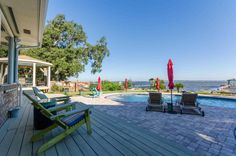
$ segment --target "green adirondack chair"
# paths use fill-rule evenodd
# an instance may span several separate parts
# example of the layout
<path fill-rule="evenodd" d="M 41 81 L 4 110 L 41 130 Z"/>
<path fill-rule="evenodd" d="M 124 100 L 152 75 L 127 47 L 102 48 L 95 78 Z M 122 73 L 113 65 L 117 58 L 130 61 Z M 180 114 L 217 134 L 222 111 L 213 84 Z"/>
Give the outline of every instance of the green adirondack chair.
<path fill-rule="evenodd" d="M 39 147 L 37 151 L 38 154 L 43 152 L 45 151 L 56 144 L 67 136 L 69 135 L 84 124 L 86 124 L 88 134 L 91 134 L 92 132 L 90 121 L 90 106 L 86 106 L 86 105 L 80 108 L 72 109 L 74 107 L 71 107 L 77 103 L 77 102 L 65 104 L 56 105 L 55 107 L 51 107 L 47 109 L 43 106 L 37 98 L 35 98 L 35 95 L 32 95 L 32 90 L 31 93 L 28 91 L 24 91 L 23 93 L 31 102 L 34 107 L 40 110 L 42 114 L 54 123 L 50 126 L 33 135 L 31 139 L 34 142 L 40 139 L 52 130 L 58 127 L 60 127 L 64 129 L 64 131 L 59 134 Z M 60 112 L 61 113 L 56 114 L 54 113 L 56 112 Z M 64 111 L 62 113 L 62 110 L 66 110 Z"/>
<path fill-rule="evenodd" d="M 91 89 L 92 95 L 94 98 L 99 96 L 100 94 L 100 93 L 95 87 Z"/>
<path fill-rule="evenodd" d="M 35 95 L 40 99 L 49 99 L 40 89 L 36 87 L 32 87 L 33 90 Z M 55 97 L 50 99 L 54 99 L 58 102 L 68 103 L 70 101 L 70 97 L 68 96 L 64 96 L 60 97 Z"/>

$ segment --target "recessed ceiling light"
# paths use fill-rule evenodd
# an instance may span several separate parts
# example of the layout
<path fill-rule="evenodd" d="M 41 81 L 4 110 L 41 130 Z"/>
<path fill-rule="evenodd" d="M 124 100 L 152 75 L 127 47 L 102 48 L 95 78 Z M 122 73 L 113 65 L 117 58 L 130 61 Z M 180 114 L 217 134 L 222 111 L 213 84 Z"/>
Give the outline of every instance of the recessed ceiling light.
<path fill-rule="evenodd" d="M 31 31 L 27 29 L 23 29 L 23 32 L 26 34 L 31 34 Z"/>

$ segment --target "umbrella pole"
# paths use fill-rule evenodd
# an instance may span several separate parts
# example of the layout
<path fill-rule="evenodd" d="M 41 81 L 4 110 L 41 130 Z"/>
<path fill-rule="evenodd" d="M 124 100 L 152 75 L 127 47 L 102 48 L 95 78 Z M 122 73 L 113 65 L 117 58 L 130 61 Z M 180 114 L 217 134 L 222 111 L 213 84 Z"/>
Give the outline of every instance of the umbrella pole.
<path fill-rule="evenodd" d="M 172 103 L 172 88 L 171 90 L 171 105 Z"/>

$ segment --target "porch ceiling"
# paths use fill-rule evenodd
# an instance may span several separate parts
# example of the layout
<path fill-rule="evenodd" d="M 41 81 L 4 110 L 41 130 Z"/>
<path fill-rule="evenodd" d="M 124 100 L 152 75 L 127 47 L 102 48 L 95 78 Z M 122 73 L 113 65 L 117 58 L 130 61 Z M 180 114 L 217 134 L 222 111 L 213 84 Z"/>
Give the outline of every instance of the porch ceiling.
<path fill-rule="evenodd" d="M 20 39 L 20 43 L 21 45 L 30 46 L 37 46 L 41 44 L 42 40 L 43 29 L 44 27 L 46 15 L 47 10 L 48 0 L 1 0 L 0 2 L 0 6 L 3 13 L 8 22 L 10 28 L 13 34 Z"/>

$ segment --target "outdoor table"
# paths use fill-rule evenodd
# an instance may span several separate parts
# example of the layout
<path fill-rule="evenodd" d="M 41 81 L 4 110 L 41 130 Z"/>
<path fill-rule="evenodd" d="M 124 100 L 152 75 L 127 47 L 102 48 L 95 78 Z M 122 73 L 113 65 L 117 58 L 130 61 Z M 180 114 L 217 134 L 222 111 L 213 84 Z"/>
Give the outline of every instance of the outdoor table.
<path fill-rule="evenodd" d="M 45 129 L 46 128 L 53 124 L 53 122 L 42 114 L 38 109 L 34 107 L 34 128 L 37 130 Z M 56 104 L 56 100 L 54 99 L 43 99 L 38 102 L 46 108 L 54 107 Z"/>

